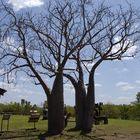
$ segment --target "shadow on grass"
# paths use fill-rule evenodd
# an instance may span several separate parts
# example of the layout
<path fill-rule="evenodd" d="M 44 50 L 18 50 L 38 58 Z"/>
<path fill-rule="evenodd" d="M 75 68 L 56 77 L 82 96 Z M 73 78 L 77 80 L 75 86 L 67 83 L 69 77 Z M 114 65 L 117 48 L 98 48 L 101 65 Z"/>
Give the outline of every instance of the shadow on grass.
<path fill-rule="evenodd" d="M 74 132 L 78 131 L 82 131 L 81 130 L 74 127 L 75 128 L 71 128 L 66 131 L 71 132 L 76 131 Z"/>
<path fill-rule="evenodd" d="M 53 140 L 57 139 L 66 140 L 105 140 L 102 138 L 97 137 L 96 138 L 95 133 L 91 132 L 91 133 L 88 132 L 84 133 L 86 132 L 81 132 L 80 130 L 73 128 L 63 131 L 63 133 L 56 135 L 51 134 L 47 132 L 39 135 L 38 138 L 40 140 L 45 140 L 49 139 L 49 138 Z"/>
<path fill-rule="evenodd" d="M 67 133 L 63 133 L 56 135 L 49 134 L 48 132 L 45 133 L 38 136 L 39 140 L 47 140 L 47 138 L 52 138 L 52 140 L 58 139 L 65 140 L 72 140 L 76 138 L 76 140 L 77 140 L 77 136 L 71 135 Z M 80 140 L 80 139 L 79 138 L 79 140 Z"/>
<path fill-rule="evenodd" d="M 38 136 L 39 140 L 44 140 L 49 136 L 51 135 L 47 132 L 46 132 L 42 134 L 41 134 Z"/>
<path fill-rule="evenodd" d="M 35 140 L 39 137 L 37 136 L 42 132 L 40 131 L 36 129 L 37 130 L 33 129 L 27 129 L 29 130 L 25 130 L 11 131 L 4 131 L 0 133 L 0 140 L 8 139 L 9 140 L 16 139 L 20 139 L 18 140 L 25 138 L 23 139 L 27 139 L 30 138 Z"/>
<path fill-rule="evenodd" d="M 90 140 L 88 139 L 95 140 L 105 140 L 103 138 L 99 138 L 95 136 L 95 134 L 96 130 L 92 131 L 82 131 L 76 128 L 72 128 L 67 130 L 69 132 L 75 132 L 79 131 L 80 132 L 79 137 L 82 137 L 83 139 L 87 139 Z"/>
<path fill-rule="evenodd" d="M 93 130 L 91 133 L 84 133 L 79 130 L 75 129 L 76 128 L 72 128 L 70 129 L 66 129 L 61 133 L 57 135 L 51 134 L 45 131 L 46 130 L 30 129 L 23 129 L 16 131 L 17 130 L 13 131 L 5 131 L 1 133 L 0 134 L 0 138 L 1 140 L 3 139 L 7 139 L 11 140 L 16 139 L 21 140 L 25 139 L 36 140 L 57 140 L 55 139 L 62 140 L 105 140 L 103 139 L 98 137 L 98 135 L 96 138 L 96 135 Z"/>

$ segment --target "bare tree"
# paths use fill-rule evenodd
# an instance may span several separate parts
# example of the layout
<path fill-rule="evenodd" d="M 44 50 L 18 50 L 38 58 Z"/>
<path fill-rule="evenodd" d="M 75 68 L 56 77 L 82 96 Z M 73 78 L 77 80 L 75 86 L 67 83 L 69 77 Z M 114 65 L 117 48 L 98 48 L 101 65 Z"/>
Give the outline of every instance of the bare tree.
<path fill-rule="evenodd" d="M 76 128 L 80 128 L 84 131 L 91 131 L 93 123 L 94 112 L 95 98 L 95 82 L 94 78 L 95 72 L 99 65 L 103 62 L 107 60 L 120 60 L 127 59 L 131 57 L 134 57 L 139 50 L 139 37 L 140 29 L 138 23 L 138 18 L 136 13 L 129 4 L 129 8 L 125 11 L 120 6 L 117 11 L 112 11 L 111 7 L 107 7 L 103 4 L 101 4 L 99 9 L 94 13 L 97 13 L 93 17 L 85 10 L 86 4 L 84 3 L 82 7 L 84 23 L 84 27 L 85 31 L 86 31 L 94 25 L 94 28 L 88 32 L 88 36 L 84 42 L 80 45 L 85 45 L 78 51 L 78 55 L 74 55 L 71 59 L 75 59 L 77 66 L 75 69 L 79 75 L 77 80 L 77 78 L 69 74 L 64 74 L 64 76 L 68 78 L 72 83 L 75 89 L 76 101 Z M 89 74 L 88 81 L 84 81 L 83 72 L 85 68 Z M 87 86 L 87 91 L 86 88 L 84 82 Z M 89 19 L 92 17 L 94 20 Z M 88 67 L 90 64 L 90 68 Z"/>
<path fill-rule="evenodd" d="M 46 8 L 44 13 L 35 16 L 30 13 L 24 14 L 17 14 L 9 7 L 3 4 L 2 5 L 1 24 L 0 22 L 1 34 L 0 65 L 4 70 L 3 76 L 7 76 L 9 78 L 12 74 L 18 76 L 18 71 L 24 71 L 29 77 L 33 78 L 35 84 L 41 85 L 48 99 L 48 129 L 50 133 L 57 134 L 62 132 L 64 128 L 64 114 L 63 91 L 63 74 L 67 74 L 66 70 L 72 70 L 66 65 L 71 64 L 71 60 L 76 60 L 77 65 L 77 69 L 75 68 L 79 74 L 77 85 L 77 106 L 80 104 L 77 110 L 82 109 L 83 118 L 82 129 L 87 131 L 91 130 L 93 122 L 93 112 L 95 101 L 94 73 L 97 67 L 105 60 L 111 60 L 120 59 L 123 57 L 128 57 L 127 51 L 134 47 L 135 44 L 138 40 L 138 35 L 139 33 L 138 26 L 135 26 L 136 20 L 135 12 L 131 8 L 125 12 L 120 8 L 118 12 L 111 12 L 111 9 L 102 3 L 99 7 L 93 7 L 94 5 L 85 1 L 75 1 L 54 1 L 52 4 L 48 2 L 48 7 Z M 87 94 L 85 91 L 83 74 L 83 67 L 89 72 L 89 75 Z M 51 77 L 54 81 L 51 89 L 50 90 L 49 85 L 45 79 L 47 77 Z M 86 63 L 93 63 L 92 68 L 89 70 Z M 83 96 L 80 96 L 80 91 L 83 92 Z"/>

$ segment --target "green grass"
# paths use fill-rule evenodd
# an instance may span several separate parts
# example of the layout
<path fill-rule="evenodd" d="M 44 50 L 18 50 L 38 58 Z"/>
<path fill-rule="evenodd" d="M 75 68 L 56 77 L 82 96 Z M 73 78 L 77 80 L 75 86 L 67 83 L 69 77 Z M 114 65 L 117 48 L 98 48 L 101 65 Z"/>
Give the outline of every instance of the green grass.
<path fill-rule="evenodd" d="M 62 134 L 55 136 L 47 137 L 46 140 L 57 140 L 55 139 L 62 140 L 88 140 L 92 139 L 99 140 L 98 137 L 103 136 L 111 135 L 116 133 L 119 134 L 140 134 L 140 121 L 121 120 L 110 119 L 108 125 L 102 125 L 94 126 L 92 132 L 88 134 L 84 135 L 80 135 L 80 131 L 68 131 L 72 128 L 74 128 L 75 124 L 72 120 L 72 122 L 68 122 L 68 126 L 67 127 Z M 41 120 L 41 118 L 37 124 L 36 122 L 36 130 L 33 130 L 33 123 L 28 123 L 28 116 L 26 116 L 12 115 L 9 122 L 10 123 L 9 128 L 9 132 L 5 131 L 6 125 L 7 122 L 5 120 L 3 127 L 4 132 L 1 132 L 0 140 L 1 139 L 22 140 L 38 140 L 40 136 L 46 132 L 47 128 L 47 121 L 45 120 Z M 0 119 L 1 121 L 1 117 L 0 115 Z"/>
<path fill-rule="evenodd" d="M 37 122 L 35 126 L 36 126 L 37 129 L 36 130 L 32 129 L 34 128 L 34 124 L 32 123 L 28 123 L 29 116 L 17 115 L 12 115 L 9 121 L 9 129 L 8 131 L 6 130 L 7 126 L 7 120 L 3 121 L 3 132 L 1 133 L 0 140 L 3 139 L 20 140 L 35 140 L 39 138 L 37 137 L 41 134 L 45 133 L 47 129 L 47 120 L 43 120 L 40 118 L 39 122 Z M 0 116 L 0 121 L 2 118 L 2 116 Z"/>
<path fill-rule="evenodd" d="M 96 127 L 98 129 L 104 131 L 105 134 L 109 135 L 115 133 L 131 134 L 139 133 L 140 135 L 140 121 L 124 120 L 115 119 L 111 119 L 110 118 L 109 123 L 108 125 L 100 125 Z"/>
<path fill-rule="evenodd" d="M 15 130 L 19 129 L 17 130 L 22 129 L 30 129 L 34 127 L 33 123 L 28 123 L 29 116 L 17 115 L 12 115 L 9 122 L 9 130 L 13 130 L 11 131 Z M 41 120 L 41 117 L 38 124 L 37 122 L 36 124 L 36 128 L 43 130 L 46 130 L 47 128 L 47 120 Z M 3 127 L 5 130 L 7 123 L 5 120 L 3 123 Z M 0 116 L 0 121 L 2 117 L 3 116 Z"/>

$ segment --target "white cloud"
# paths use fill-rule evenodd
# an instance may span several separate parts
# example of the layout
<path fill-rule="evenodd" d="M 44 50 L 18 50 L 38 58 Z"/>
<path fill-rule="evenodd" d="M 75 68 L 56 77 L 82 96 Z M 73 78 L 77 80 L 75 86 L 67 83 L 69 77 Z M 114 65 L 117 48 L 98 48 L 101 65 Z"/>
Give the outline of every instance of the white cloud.
<path fill-rule="evenodd" d="M 134 81 L 138 84 L 140 84 L 140 80 L 138 80 Z"/>
<path fill-rule="evenodd" d="M 95 72 L 95 76 L 100 76 L 101 74 L 102 73 Z"/>
<path fill-rule="evenodd" d="M 27 82 L 32 80 L 28 77 L 29 78 L 21 76 L 19 79 L 22 81 Z"/>
<path fill-rule="evenodd" d="M 8 3 L 13 5 L 14 10 L 17 11 L 24 8 L 28 8 L 29 6 L 29 8 L 43 5 L 45 3 L 41 0 L 9 0 Z"/>
<path fill-rule="evenodd" d="M 121 88 L 121 90 L 126 91 L 134 89 L 135 87 L 127 82 L 119 82 L 115 84 L 117 85 L 116 86 Z"/>
<path fill-rule="evenodd" d="M 117 104 L 123 104 L 121 103 L 125 104 L 129 104 L 136 99 L 133 98 L 135 97 L 127 96 L 122 96 L 118 97 L 113 101 Z"/>
<path fill-rule="evenodd" d="M 132 97 L 121 96 L 116 99 L 120 100 L 127 100 L 131 101 Z"/>
<path fill-rule="evenodd" d="M 0 75 L 4 74 L 5 70 L 4 69 L 0 69 Z"/>
<path fill-rule="evenodd" d="M 115 86 L 124 86 L 128 84 L 128 82 L 119 82 L 115 84 L 117 85 Z"/>
<path fill-rule="evenodd" d="M 121 50 L 121 46 L 123 51 L 126 47 L 128 48 L 126 52 L 122 55 L 124 61 L 125 60 L 133 59 L 132 55 L 133 56 L 134 56 L 136 52 L 137 48 L 137 46 L 132 44 L 134 43 L 130 40 L 128 39 L 124 42 L 126 43 L 123 42 L 119 44 L 117 44 L 113 47 L 112 52 L 113 53 L 118 53 L 119 54 Z M 121 38 L 119 36 L 114 39 L 114 43 L 118 42 L 118 40 L 119 42 Z M 119 52 L 117 51 L 120 50 Z"/>
<path fill-rule="evenodd" d="M 124 68 L 121 69 L 115 68 L 114 69 L 115 72 L 120 74 L 125 73 L 129 71 L 128 69 L 124 67 Z"/>
<path fill-rule="evenodd" d="M 15 41 L 13 37 L 9 37 L 5 38 L 6 39 L 2 42 L 2 46 L 6 49 L 14 53 L 20 52 L 21 54 L 23 50 L 23 48 L 22 47 L 18 47 L 18 45 L 16 41 Z"/>
<path fill-rule="evenodd" d="M 119 71 L 120 73 L 124 72 L 128 72 L 128 69 L 127 68 L 123 68 L 123 69 Z"/>
<path fill-rule="evenodd" d="M 18 45 L 18 41 L 17 43 L 13 37 L 9 37 L 5 38 L 1 45 L 3 48 L 4 49 L 6 49 L 8 53 L 8 50 L 11 54 L 11 52 L 15 54 L 18 54 L 23 55 L 23 45 L 22 47 L 19 43 Z M 28 52 L 28 49 L 25 50 Z"/>
<path fill-rule="evenodd" d="M 23 99 L 27 99 L 29 97 L 26 95 L 18 95 L 18 98 Z"/>
<path fill-rule="evenodd" d="M 38 91 L 30 89 L 23 89 L 23 93 L 28 95 L 32 96 L 36 95 L 34 96 L 39 95 L 40 95 L 42 94 Z"/>
<path fill-rule="evenodd" d="M 72 84 L 67 83 L 63 85 L 65 86 L 64 87 L 68 89 L 73 89 L 74 88 Z"/>
<path fill-rule="evenodd" d="M 127 91 L 135 88 L 134 86 L 128 84 L 128 85 L 123 86 L 122 89 L 123 91 Z"/>
<path fill-rule="evenodd" d="M 18 84 L 18 86 L 15 86 L 13 83 L 9 84 L 5 82 L 0 82 L 1 87 L 7 90 L 7 91 L 17 93 L 15 92 L 20 92 L 21 91 L 20 87 L 21 88 Z"/>
<path fill-rule="evenodd" d="M 95 83 L 95 87 L 102 87 L 102 85 L 97 83 L 96 85 Z"/>
<path fill-rule="evenodd" d="M 2 46 L 5 47 L 5 48 L 10 50 L 14 52 L 17 50 L 14 46 L 16 46 L 15 43 L 16 45 L 14 38 L 10 37 L 12 38 L 9 37 L 5 38 L 6 39 L 2 42 Z"/>
<path fill-rule="evenodd" d="M 96 63 L 93 62 L 91 63 L 87 63 L 87 65 L 86 65 L 88 69 L 91 69 L 94 65 Z"/>

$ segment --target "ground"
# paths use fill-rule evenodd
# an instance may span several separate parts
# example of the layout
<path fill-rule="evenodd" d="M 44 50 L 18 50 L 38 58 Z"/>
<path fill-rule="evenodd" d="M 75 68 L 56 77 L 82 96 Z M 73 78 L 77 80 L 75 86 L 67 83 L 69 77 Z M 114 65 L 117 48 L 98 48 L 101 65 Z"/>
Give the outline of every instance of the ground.
<path fill-rule="evenodd" d="M 26 130 L 14 131 L 10 131 L 6 132 L 6 131 L 2 133 L 2 137 L 1 135 L 0 138 L 2 140 L 33 140 L 140 140 L 140 133 L 133 133 L 129 134 L 119 133 L 107 134 L 103 132 L 103 129 L 99 129 L 101 130 L 95 130 L 98 132 L 92 132 L 88 134 L 81 135 L 79 134 L 75 134 L 75 132 L 72 132 L 64 131 L 62 134 L 54 136 L 48 136 L 43 134 L 46 132 L 42 133 L 44 131 L 34 130 Z"/>
<path fill-rule="evenodd" d="M 140 140 L 140 121 L 121 120 L 113 119 L 109 119 L 109 124 L 107 125 L 102 124 L 100 125 L 93 126 L 93 129 L 91 133 L 81 135 L 81 132 L 79 131 L 73 131 L 72 128 L 74 128 L 75 124 L 73 117 L 71 120 L 73 121 L 68 122 L 68 127 L 66 128 L 65 129 L 62 134 L 54 136 L 49 136 L 46 134 L 47 126 L 47 120 L 42 120 L 41 117 L 38 123 L 36 123 L 36 129 L 33 129 L 33 123 L 28 123 L 28 117 L 30 116 L 13 116 L 10 118 L 10 122 L 9 129 L 10 130 L 6 131 L 6 121 L 3 129 L 4 131 L 0 133 L 0 140 Z M 1 121 L 1 117 L 0 115 L 0 119 Z"/>
<path fill-rule="evenodd" d="M 126 135 L 122 134 L 114 134 L 110 136 L 104 136 L 100 137 L 100 139 L 98 140 L 102 139 L 100 140 L 140 140 L 140 134 L 130 134 Z"/>

